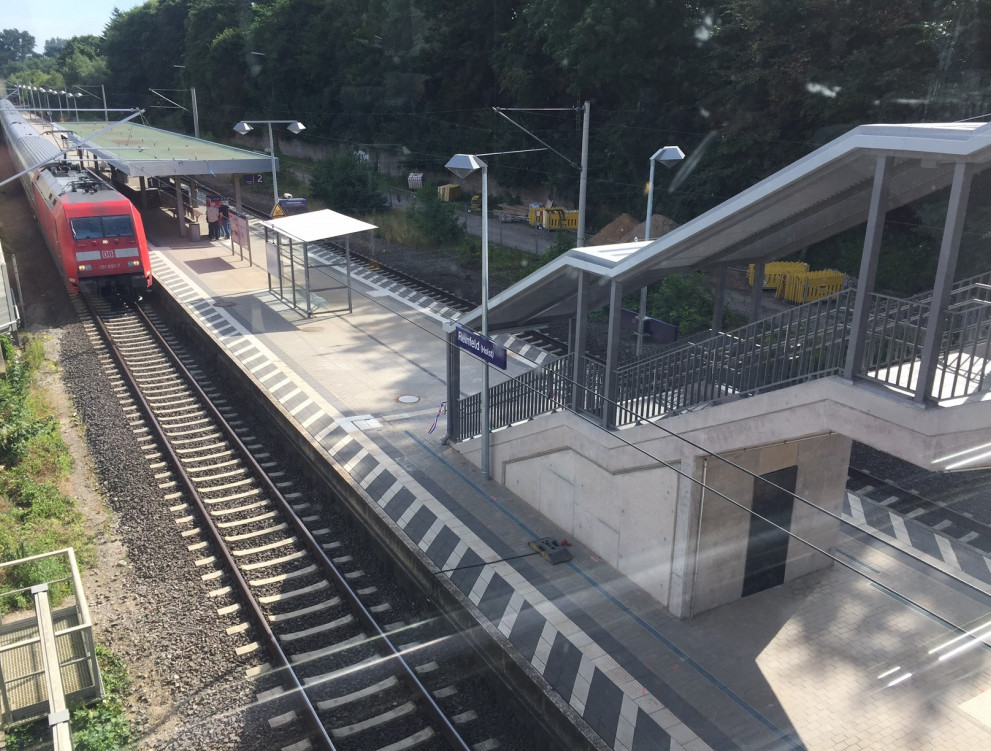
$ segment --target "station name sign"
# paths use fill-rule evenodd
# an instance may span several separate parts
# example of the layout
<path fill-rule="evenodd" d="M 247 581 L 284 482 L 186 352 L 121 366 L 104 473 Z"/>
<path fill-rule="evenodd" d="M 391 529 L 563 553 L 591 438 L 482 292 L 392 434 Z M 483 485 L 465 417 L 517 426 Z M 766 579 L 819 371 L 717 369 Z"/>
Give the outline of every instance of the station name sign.
<path fill-rule="evenodd" d="M 491 340 L 458 324 L 456 328 L 456 343 L 458 347 L 503 370 L 507 368 L 507 354 L 505 348 Z"/>

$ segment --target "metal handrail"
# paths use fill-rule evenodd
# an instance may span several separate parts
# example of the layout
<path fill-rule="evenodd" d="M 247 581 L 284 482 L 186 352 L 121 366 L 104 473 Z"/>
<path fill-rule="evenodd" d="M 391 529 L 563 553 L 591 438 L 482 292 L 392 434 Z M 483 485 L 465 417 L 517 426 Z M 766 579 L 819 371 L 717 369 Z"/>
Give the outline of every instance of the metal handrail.
<path fill-rule="evenodd" d="M 857 289 L 851 288 L 707 339 L 680 343 L 650 358 L 619 366 L 616 370 L 616 427 L 658 418 L 719 400 L 755 394 L 842 373 L 846 362 Z M 943 398 L 966 396 L 991 386 L 991 326 L 991 272 L 958 282 L 943 320 L 943 333 L 937 354 L 940 367 L 932 390 Z M 916 298 L 905 299 L 875 293 L 869 296 L 863 355 L 855 372 L 862 377 L 912 395 L 916 387 L 930 314 L 930 301 Z M 582 378 L 570 383 L 574 355 L 567 355 L 535 371 L 499 384 L 490 390 L 490 403 L 499 406 L 490 416 L 491 430 L 554 411 L 554 395 L 541 380 L 550 371 L 558 372 L 563 380 L 554 391 L 571 396 L 562 402 L 579 411 L 599 416 L 603 415 L 605 366 L 582 356 Z M 462 398 L 456 441 L 480 435 L 480 394 Z"/>

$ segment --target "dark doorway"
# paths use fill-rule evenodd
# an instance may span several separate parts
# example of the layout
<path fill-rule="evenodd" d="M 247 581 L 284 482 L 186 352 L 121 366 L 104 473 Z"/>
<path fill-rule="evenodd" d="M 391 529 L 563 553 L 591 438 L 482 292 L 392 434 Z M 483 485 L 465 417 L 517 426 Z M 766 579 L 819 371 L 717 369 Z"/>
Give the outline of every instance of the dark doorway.
<path fill-rule="evenodd" d="M 793 466 L 763 476 L 754 480 L 754 486 L 752 510 L 763 518 L 751 516 L 742 596 L 747 596 L 784 583 L 789 539 L 789 535 L 797 476 L 797 467 Z M 779 487 L 771 487 L 765 480 Z M 771 521 L 779 527 L 774 526 L 763 519 Z"/>

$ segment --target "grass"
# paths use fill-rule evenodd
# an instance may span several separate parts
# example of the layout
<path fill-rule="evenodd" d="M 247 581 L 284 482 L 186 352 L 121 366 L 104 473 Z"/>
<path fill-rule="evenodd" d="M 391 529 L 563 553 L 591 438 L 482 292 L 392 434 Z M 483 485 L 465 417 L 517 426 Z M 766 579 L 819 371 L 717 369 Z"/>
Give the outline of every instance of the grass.
<path fill-rule="evenodd" d="M 133 748 L 136 737 L 133 725 L 124 708 L 132 686 L 124 665 L 120 659 L 104 647 L 97 645 L 96 651 L 106 694 L 105 700 L 96 705 L 74 707 L 70 713 L 70 723 L 74 751 L 117 751 Z M 52 735 L 46 718 L 32 722 L 16 725 L 6 731 L 7 748 L 11 751 L 27 751 L 47 743 Z"/>
<path fill-rule="evenodd" d="M 7 369 L 7 378 L 0 382 L 0 563 L 66 547 L 73 547 L 82 566 L 94 561 L 95 551 L 91 537 L 85 530 L 84 519 L 74 500 L 63 492 L 63 487 L 73 468 L 73 463 L 44 390 L 37 383 L 37 377 L 49 364 L 44 358 L 43 340 L 34 337 L 28 338 L 22 351 L 18 351 L 7 337 L 0 337 L 0 342 Z M 69 573 L 60 569 L 65 565 L 50 560 L 0 570 L 0 592 L 24 588 Z M 0 596 L 0 613 L 29 605 L 25 594 Z"/>
<path fill-rule="evenodd" d="M 0 336 L 0 346 L 8 375 L 0 381 L 0 563 L 72 546 L 82 567 L 93 564 L 97 551 L 85 527 L 85 520 L 73 499 L 62 490 L 73 468 L 72 457 L 58 427 L 54 411 L 37 377 L 52 365 L 45 360 L 43 339 L 29 337 L 20 352 L 7 336 Z M 123 663 L 105 648 L 96 647 L 108 698 L 94 707 L 75 707 L 70 718 L 76 751 L 104 751 L 127 748 L 136 735 L 124 707 L 130 684 Z M 50 558 L 0 569 L 0 593 L 26 588 L 38 583 L 66 578 L 70 573 L 66 559 Z M 10 749 L 26 749 L 51 736 L 46 719 L 7 730 L 7 744 Z M 0 597 L 0 613 L 31 606 L 28 595 L 15 593 Z M 60 582 L 51 589 L 53 604 L 70 593 L 69 584 Z"/>

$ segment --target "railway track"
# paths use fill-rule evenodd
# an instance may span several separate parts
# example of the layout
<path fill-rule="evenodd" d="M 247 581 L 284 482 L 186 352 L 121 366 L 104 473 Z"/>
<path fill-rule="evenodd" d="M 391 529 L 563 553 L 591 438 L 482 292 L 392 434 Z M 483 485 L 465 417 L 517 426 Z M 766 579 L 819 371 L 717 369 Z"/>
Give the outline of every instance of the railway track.
<path fill-rule="evenodd" d="M 851 465 L 848 471 L 847 490 L 862 499 L 868 501 L 928 527 L 980 551 L 984 554 L 991 554 L 991 527 L 969 515 L 957 511 L 929 495 L 904 488 L 892 481 L 879 478 L 864 469 L 859 469 Z"/>
<path fill-rule="evenodd" d="M 478 685 L 477 673 L 451 625 L 396 586 L 395 577 L 357 538 L 319 488 L 310 487 L 249 425 L 216 385 L 199 386 L 206 378 L 163 325 L 142 307 L 97 300 L 76 303 L 90 335 L 118 375 L 112 377 L 177 524 L 218 612 L 231 623 L 227 631 L 242 658 L 253 663 L 246 674 L 257 683 L 257 703 L 267 713 L 270 736 L 259 747 L 288 749 L 491 749 L 511 747 L 514 723 Z"/>

